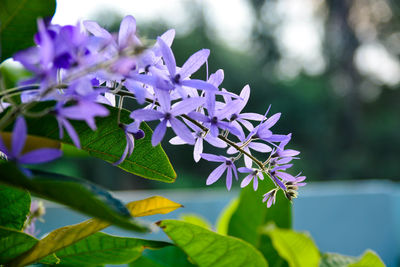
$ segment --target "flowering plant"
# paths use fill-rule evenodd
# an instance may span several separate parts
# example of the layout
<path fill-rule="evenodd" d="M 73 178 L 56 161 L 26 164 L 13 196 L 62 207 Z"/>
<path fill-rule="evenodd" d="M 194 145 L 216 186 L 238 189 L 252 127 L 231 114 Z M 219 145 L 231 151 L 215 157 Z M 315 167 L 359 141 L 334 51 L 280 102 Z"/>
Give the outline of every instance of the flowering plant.
<path fill-rule="evenodd" d="M 213 184 L 226 174 L 226 186 L 229 191 L 234 181 L 239 179 L 238 172 L 246 174 L 239 185 L 243 188 L 252 183 L 253 187 L 245 192 L 269 189 L 256 205 L 263 213 L 262 223 L 267 223 L 267 208 L 280 209 L 286 222 L 278 227 L 290 228 L 290 208 L 287 200 L 281 199 L 276 207 L 272 207 L 280 193 L 290 201 L 297 196 L 297 188 L 304 185 L 305 176 L 293 175 L 288 172 L 300 152 L 286 148 L 292 134 L 275 134 L 271 129 L 278 121 L 281 114 L 260 114 L 243 112 L 250 96 L 250 87 L 246 84 L 238 96 L 221 87 L 225 74 L 221 69 L 209 75 L 207 61 L 211 51 L 203 49 L 191 55 L 181 67 L 177 66 L 171 47 L 176 31 L 168 30 L 153 43 L 143 42 L 136 33 L 136 22 L 133 16 L 127 16 L 122 20 L 118 34 L 111 34 L 93 21 L 85 21 L 80 25 L 59 26 L 42 19 L 37 20 L 37 32 L 34 36 L 35 46 L 13 53 L 13 58 L 32 74 L 28 79 L 21 80 L 16 88 L 3 88 L 0 92 L 0 151 L 3 159 L 0 165 L 2 199 L 19 204 L 19 208 L 11 209 L 2 205 L 2 215 L 5 210 L 13 216 L 1 215 L 0 239 L 1 263 L 12 266 L 21 266 L 37 262 L 47 265 L 57 264 L 73 266 L 131 263 L 135 266 L 146 266 L 147 255 L 141 255 L 144 248 L 166 251 L 173 249 L 191 259 L 184 264 L 196 264 L 202 266 L 224 266 L 228 265 L 265 266 L 274 259 L 267 257 L 268 251 L 279 251 L 276 257 L 292 266 L 291 259 L 282 254 L 277 247 L 264 251 L 245 236 L 238 240 L 183 221 L 163 220 L 157 223 L 175 244 L 144 239 L 115 237 L 98 232 L 111 224 L 140 232 L 149 231 L 149 225 L 133 218 L 171 212 L 182 205 L 158 196 L 132 202 L 124 205 L 105 190 L 87 181 L 37 170 L 33 165 L 54 160 L 62 155 L 60 144 L 70 144 L 131 173 L 150 179 L 173 182 L 177 176 L 160 144 L 169 128 L 176 134 L 169 142 L 174 145 L 186 144 L 194 146 L 193 155 L 195 161 L 203 160 L 220 163 L 205 180 L 207 185 Z M 40 240 L 35 238 L 34 222 L 44 211 L 39 204 L 30 205 L 29 193 L 64 204 L 96 218 L 79 224 L 55 230 Z M 263 244 L 274 244 L 281 241 L 275 235 L 280 231 L 295 235 L 291 232 L 270 226 L 255 234 L 269 239 Z M 208 73 L 204 81 L 190 77 L 205 64 Z M 203 152 L 204 142 L 222 150 L 218 155 Z M 126 110 L 125 99 L 136 99 L 136 108 Z M 309 252 L 317 265 L 320 259 L 318 249 L 312 248 Z M 153 131 L 147 126 L 146 121 L 160 121 Z M 225 252 L 212 253 L 208 250 L 217 250 L 228 244 Z M 262 158 L 256 157 L 251 150 L 262 153 Z M 303 242 L 313 242 L 301 235 Z M 242 237 L 229 231 L 224 234 Z M 111 250 L 113 257 L 106 256 Z M 208 237 L 202 241 L 200 236 Z"/>

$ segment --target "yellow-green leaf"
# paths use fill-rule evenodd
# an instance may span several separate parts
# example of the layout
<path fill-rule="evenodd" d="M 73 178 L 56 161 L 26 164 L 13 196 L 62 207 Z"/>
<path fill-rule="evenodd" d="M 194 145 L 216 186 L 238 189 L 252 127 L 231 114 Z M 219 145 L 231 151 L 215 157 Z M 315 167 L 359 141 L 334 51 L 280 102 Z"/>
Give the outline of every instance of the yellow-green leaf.
<path fill-rule="evenodd" d="M 71 245 L 105 228 L 111 225 L 110 223 L 97 219 L 91 219 L 75 225 L 66 226 L 55 230 L 50 233 L 27 252 L 22 255 L 11 262 L 11 266 L 24 266 L 36 262 L 46 256 Z M 157 214 L 166 214 L 182 206 L 179 204 L 160 196 L 155 196 L 145 199 L 131 202 L 126 205 L 132 216 L 136 217 L 147 216 Z"/>
<path fill-rule="evenodd" d="M 263 230 L 262 228 L 262 233 L 266 234 L 271 238 L 273 246 L 280 256 L 287 261 L 290 267 L 318 267 L 321 259 L 319 251 L 314 242 L 311 238 L 307 233 L 302 233 L 287 229 L 282 229 L 276 228 L 273 224 L 269 224 Z"/>
<path fill-rule="evenodd" d="M 182 207 L 182 205 L 161 196 L 152 196 L 154 197 L 147 198 L 142 200 L 130 202 L 126 206 L 130 211 L 132 216 L 137 217 L 148 216 L 156 214 L 166 214 L 175 210 L 178 208 Z"/>

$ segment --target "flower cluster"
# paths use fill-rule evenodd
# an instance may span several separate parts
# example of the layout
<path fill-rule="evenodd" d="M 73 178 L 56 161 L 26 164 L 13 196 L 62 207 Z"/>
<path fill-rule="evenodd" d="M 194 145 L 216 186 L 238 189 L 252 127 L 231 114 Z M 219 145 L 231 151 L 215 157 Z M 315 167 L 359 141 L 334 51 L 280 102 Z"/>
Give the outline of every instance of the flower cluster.
<path fill-rule="evenodd" d="M 303 185 L 304 176 L 293 176 L 287 172 L 299 152 L 285 147 L 291 139 L 291 135 L 274 134 L 271 129 L 280 118 L 280 112 L 269 116 L 268 111 L 265 115 L 243 112 L 250 95 L 250 88 L 247 84 L 238 95 L 220 87 L 224 78 L 224 70 L 218 70 L 202 80 L 190 77 L 198 70 L 206 64 L 210 53 L 209 49 L 203 49 L 190 56 L 182 66 L 178 66 L 171 48 L 176 31 L 170 30 L 161 35 L 152 46 L 144 45 L 136 34 L 136 20 L 131 16 L 127 16 L 122 21 L 117 35 L 111 34 L 93 21 L 83 21 L 84 29 L 79 26 L 46 25 L 42 20 L 38 21 L 38 32 L 35 37 L 36 46 L 16 54 L 14 60 L 19 61 L 25 68 L 33 73 L 33 77 L 22 82 L 20 87 L 22 106 L 15 108 L 3 95 L 1 105 L 10 105 L 19 117 L 14 128 L 14 136 L 22 135 L 23 114 L 28 113 L 31 104 L 38 101 L 54 100 L 58 103 L 49 111 L 58 121 L 60 138 L 67 133 L 79 149 L 80 145 L 79 136 L 69 121 L 74 120 L 85 121 L 92 130 L 96 130 L 95 117 L 108 116 L 108 109 L 103 105 L 112 105 L 121 108 L 125 97 L 133 97 L 142 108 L 131 111 L 130 117 L 135 121 L 127 125 L 117 120 L 116 124 L 126 135 L 126 147 L 116 165 L 121 163 L 134 151 L 134 140 L 145 137 L 139 126 L 142 121 L 159 121 L 153 133 L 151 140 L 153 147 L 161 142 L 169 127 L 177 135 L 169 141 L 173 145 L 186 144 L 194 146 L 193 156 L 196 163 L 201 159 L 221 163 L 209 176 L 206 181 L 207 185 L 216 183 L 226 171 L 226 186 L 229 191 L 232 185 L 233 177 L 238 180 L 238 172 L 246 174 L 241 183 L 241 188 L 253 183 L 254 190 L 258 190 L 258 183 L 268 177 L 274 186 L 270 192 L 266 193 L 264 198 L 269 208 L 275 201 L 276 192 L 281 189 L 289 200 L 297 196 L 297 187 Z M 18 144 L 10 153 L 0 141 L 0 150 L 10 157 L 25 163 L 27 156 L 18 156 L 22 145 Z M 224 150 L 226 155 L 214 155 L 203 152 L 204 141 L 210 145 Z M 265 157 L 261 160 L 254 156 L 254 152 Z M 244 167 L 238 167 L 240 159 L 244 160 Z M 31 87 L 32 83 L 38 83 L 38 87 Z M 116 95 L 119 101 L 116 106 Z M 3 126 L 0 120 L 0 131 Z"/>

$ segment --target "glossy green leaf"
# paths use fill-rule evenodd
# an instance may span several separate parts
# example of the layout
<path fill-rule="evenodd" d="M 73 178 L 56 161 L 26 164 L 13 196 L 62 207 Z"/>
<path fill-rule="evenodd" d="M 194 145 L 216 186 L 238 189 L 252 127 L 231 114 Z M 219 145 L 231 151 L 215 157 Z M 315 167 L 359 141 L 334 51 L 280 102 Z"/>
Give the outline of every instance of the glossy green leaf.
<path fill-rule="evenodd" d="M 39 240 L 34 237 L 29 235 L 22 232 L 13 229 L 0 226 L 0 264 L 4 264 L 8 262 L 33 247 Z M 54 255 L 50 255 L 44 259 L 40 262 L 47 264 L 53 264 L 58 263 L 59 260 Z"/>
<path fill-rule="evenodd" d="M 254 248 L 253 246 L 244 241 L 233 237 L 223 236 L 199 226 L 184 222 L 175 220 L 164 220 L 157 223 L 163 230 L 173 241 L 180 248 L 187 254 L 194 263 L 200 266 L 211 266 L 215 267 L 222 266 L 228 266 L 232 267 L 239 266 L 253 267 L 258 266 L 268 266 L 268 265 L 261 253 Z"/>
<path fill-rule="evenodd" d="M 141 254 L 143 255 L 128 265 L 131 267 L 178 267 L 176 266 L 183 267 L 188 267 L 197 266 L 190 262 L 188 258 L 184 252 L 179 248 L 175 246 L 170 246 L 155 250 L 146 250 Z"/>
<path fill-rule="evenodd" d="M 145 231 L 145 227 L 132 219 L 129 211 L 120 201 L 116 199 L 107 191 L 86 180 L 41 172 L 34 172 L 34 176 L 29 178 L 22 174 L 16 166 L 12 163 L 0 163 L 0 181 L 10 185 L 26 189 L 32 193 L 44 198 L 66 205 L 74 209 L 84 213 L 104 220 L 125 228 L 137 231 Z"/>
<path fill-rule="evenodd" d="M 70 121 L 73 126 L 79 135 L 81 143 L 82 150 L 87 151 L 90 155 L 111 163 L 115 162 L 120 158 L 124 151 L 126 144 L 126 139 L 123 130 L 117 125 L 118 109 L 110 106 L 106 106 L 110 112 L 109 117 L 96 118 L 97 131 L 92 131 L 85 122 L 79 121 Z M 152 130 L 145 123 L 141 123 L 141 128 L 145 133 L 145 138 L 139 140 L 135 140 L 135 147 L 132 155 L 118 166 L 126 171 L 145 178 L 167 182 L 175 182 L 176 174 L 166 154 L 160 145 L 153 147 L 151 143 Z M 57 122 L 54 116 L 49 115 L 39 118 L 27 118 L 28 131 L 31 135 L 44 137 L 50 139 L 59 140 L 59 130 Z M 129 117 L 130 113 L 126 110 L 121 110 L 121 122 L 128 123 L 133 122 Z M 34 110 L 39 111 L 52 106 L 55 102 L 46 102 L 37 104 Z M 71 140 L 66 133 L 62 142 L 72 144 Z M 5 131 L 12 131 L 11 124 Z"/>
<path fill-rule="evenodd" d="M 246 241 L 258 247 L 261 241 L 260 228 L 269 222 L 273 222 L 280 228 L 291 228 L 291 204 L 283 195 L 281 191 L 278 192 L 277 197 L 276 204 L 269 208 L 267 208 L 266 203 L 262 203 L 263 195 L 271 189 L 266 182 L 264 182 L 259 184 L 258 191 L 255 192 L 251 186 L 242 189 L 239 200 L 239 203 L 236 209 L 233 213 L 229 222 L 228 231 L 228 235 L 237 237 Z"/>
<path fill-rule="evenodd" d="M 29 194 L 27 191 L 21 190 L 11 187 L 0 184 L 0 226 L 1 226 L 18 230 L 21 230 L 23 226 L 29 212 L 31 199 Z"/>
<path fill-rule="evenodd" d="M 369 250 L 368 250 L 364 252 L 364 253 L 357 262 L 349 264 L 348 267 L 365 267 L 369 266 L 380 267 L 385 267 L 385 265 L 378 255 L 373 251 Z"/>
<path fill-rule="evenodd" d="M 211 225 L 207 220 L 199 215 L 195 214 L 187 213 L 188 214 L 184 213 L 186 214 L 181 214 L 179 219 L 182 221 L 186 222 L 203 227 L 204 228 L 212 230 L 212 226 Z"/>
<path fill-rule="evenodd" d="M 38 261 L 47 256 L 59 251 L 76 243 L 111 225 L 109 222 L 98 219 L 90 219 L 78 224 L 65 226 L 57 229 L 49 233 L 29 250 L 11 262 L 13 265 L 20 266 L 20 265 L 24 266 Z M 160 196 L 156 196 L 141 200 L 130 202 L 126 206 L 133 217 L 146 216 L 157 214 L 164 214 L 172 211 L 182 206 L 181 205 Z"/>
<path fill-rule="evenodd" d="M 51 18 L 55 12 L 56 4 L 56 0 L 0 0 L 0 45 L 1 49 L 0 62 L 11 56 L 18 51 L 33 45 L 33 37 L 37 30 L 37 17 L 47 18 Z"/>
<path fill-rule="evenodd" d="M 140 257 L 144 248 L 148 248 L 155 249 L 171 245 L 169 243 L 158 241 L 153 241 L 141 239 L 112 236 L 104 233 L 98 232 L 70 246 L 58 251 L 56 254 L 60 260 L 60 265 L 75 266 L 92 266 L 108 264 L 124 264 L 129 263 Z"/>
<path fill-rule="evenodd" d="M 296 232 L 292 230 L 286 229 L 280 229 L 273 226 L 273 224 L 271 224 L 262 229 L 262 233 L 267 235 L 271 238 L 273 246 L 280 256 L 287 261 L 290 267 L 315 267 L 319 266 L 320 259 L 320 255 L 319 251 L 314 242 L 308 234 Z"/>

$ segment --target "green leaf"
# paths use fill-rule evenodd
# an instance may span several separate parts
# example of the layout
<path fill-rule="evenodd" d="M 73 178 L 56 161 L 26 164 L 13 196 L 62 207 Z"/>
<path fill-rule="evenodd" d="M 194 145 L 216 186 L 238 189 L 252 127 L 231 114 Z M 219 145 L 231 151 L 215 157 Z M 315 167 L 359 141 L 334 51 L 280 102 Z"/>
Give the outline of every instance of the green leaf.
<path fill-rule="evenodd" d="M 37 239 L 29 235 L 14 229 L 4 227 L 0 226 L 0 264 L 3 264 L 7 262 L 33 247 L 38 241 Z"/>
<path fill-rule="evenodd" d="M 120 201 L 116 199 L 107 191 L 85 180 L 56 174 L 51 174 L 40 172 L 34 172 L 34 176 L 29 178 L 22 174 L 16 166 L 12 163 L 0 163 L 0 182 L 6 183 L 10 185 L 26 189 L 31 192 L 43 198 L 51 200 L 68 206 L 83 213 L 102 219 L 125 228 L 137 231 L 145 231 L 147 228 L 132 219 L 129 211 Z"/>
<path fill-rule="evenodd" d="M 53 253 L 70 246 L 111 225 L 108 222 L 97 219 L 90 219 L 78 224 L 66 226 L 55 230 L 48 234 L 31 248 L 22 255 L 12 261 L 11 263 L 17 266 L 24 266 L 35 262 Z M 154 215 L 155 214 L 164 214 L 172 211 L 182 206 L 181 205 L 160 196 L 156 196 L 140 200 L 131 202 L 126 205 L 133 217 Z"/>
<path fill-rule="evenodd" d="M 212 227 L 210 223 L 204 218 L 199 215 L 195 214 L 191 214 L 187 213 L 189 214 L 181 214 L 179 219 L 182 221 L 190 223 L 196 225 L 200 226 L 207 229 L 212 230 Z"/>
<path fill-rule="evenodd" d="M 291 228 L 291 203 L 283 196 L 282 192 L 277 192 L 277 197 L 276 204 L 269 208 L 267 208 L 266 203 L 262 203 L 263 195 L 271 189 L 265 182 L 259 184 L 258 191 L 255 192 L 251 186 L 242 189 L 240 196 L 238 205 L 231 217 L 228 228 L 228 235 L 237 237 L 246 241 L 258 247 L 261 241 L 260 228 L 272 221 L 280 228 Z"/>
<path fill-rule="evenodd" d="M 123 130 L 119 128 L 117 124 L 118 110 L 117 108 L 106 106 L 110 112 L 109 117 L 96 118 L 97 131 L 92 131 L 85 122 L 79 121 L 70 121 L 73 126 L 79 135 L 81 143 L 82 150 L 87 151 L 90 155 L 111 163 L 116 162 L 122 155 L 126 145 L 126 139 Z M 141 123 L 141 128 L 145 133 L 145 138 L 139 140 L 135 140 L 135 147 L 132 155 L 118 166 L 126 171 L 145 178 L 167 182 L 175 182 L 176 174 L 166 154 L 160 145 L 153 147 L 151 143 L 152 130 L 145 123 Z M 50 139 L 59 140 L 59 133 L 58 124 L 54 116 L 48 115 L 40 118 L 27 118 L 28 131 L 31 135 L 44 137 Z M 40 103 L 36 105 L 35 110 L 39 111 L 52 106 L 54 102 L 50 101 Z M 128 123 L 132 121 L 129 117 L 130 112 L 126 110 L 121 110 L 121 122 Z M 72 145 L 72 141 L 66 134 L 62 142 Z M 12 131 L 11 125 L 5 131 Z"/>
<path fill-rule="evenodd" d="M 296 232 L 292 230 L 284 229 L 280 229 L 273 226 L 273 224 L 270 224 L 263 229 L 262 232 L 270 237 L 273 245 L 275 249 L 283 259 L 287 261 L 290 267 L 315 267 L 319 266 L 320 258 L 320 254 L 318 249 L 311 238 L 308 234 Z"/>
<path fill-rule="evenodd" d="M 31 201 L 29 193 L 26 191 L 17 189 L 0 184 L 0 224 L 1 226 L 18 230 L 21 230 L 23 226 L 28 214 L 30 210 L 30 203 Z"/>
<path fill-rule="evenodd" d="M 364 252 L 364 254 L 360 257 L 359 261 L 356 262 L 348 265 L 348 267 L 367 267 L 371 266 L 378 267 L 385 267 L 385 265 L 378 255 L 373 251 L 372 250 L 368 250 Z"/>
<path fill-rule="evenodd" d="M 248 267 L 257 266 L 269 266 L 260 252 L 256 250 L 253 246 L 237 238 L 220 235 L 216 233 L 199 226 L 184 222 L 175 220 L 164 220 L 157 223 L 163 230 L 174 242 L 180 248 L 189 256 L 194 263 L 200 266 L 228 266 L 232 267 L 239 266 L 244 266 Z"/>
<path fill-rule="evenodd" d="M 378 267 L 384 267 L 385 265 L 376 253 L 370 250 L 366 250 L 364 254 L 359 257 L 349 256 L 336 253 L 323 253 L 321 259 L 319 267 L 367 267 L 371 266 Z"/>
<path fill-rule="evenodd" d="M 13 229 L 0 226 L 0 264 L 8 263 L 11 260 L 32 248 L 39 240 L 32 236 L 22 232 Z M 54 255 L 56 254 L 52 254 L 40 260 L 40 263 L 47 264 L 55 264 L 59 263 L 59 259 Z"/>
<path fill-rule="evenodd" d="M 231 200 L 221 213 L 217 220 L 216 227 L 217 234 L 218 233 L 223 235 L 227 235 L 230 221 L 234 212 L 236 211 L 239 204 L 239 200 L 240 199 L 236 198 L 232 200 Z"/>
<path fill-rule="evenodd" d="M 53 0 L 22 0 L 18 1 L 12 0 L 0 0 L 0 45 L 1 49 L 0 62 L 11 56 L 18 51 L 33 45 L 33 37 L 37 30 L 37 17 L 47 18 L 51 18 L 55 12 L 56 2 Z"/>
<path fill-rule="evenodd" d="M 133 261 L 141 255 L 144 248 L 150 248 L 155 249 L 171 245 L 169 243 L 158 241 L 152 241 L 141 239 L 120 237 L 109 235 L 104 233 L 98 232 L 70 246 L 58 251 L 55 255 L 61 260 L 60 265 L 75 266 L 92 266 L 107 264 L 125 264 Z"/>
<path fill-rule="evenodd" d="M 175 246 L 169 246 L 160 249 L 154 250 L 146 250 L 143 252 L 141 257 L 129 264 L 130 267 L 144 267 L 142 266 L 151 267 L 191 267 L 195 265 L 190 262 L 187 257 L 185 253 L 179 248 Z"/>

